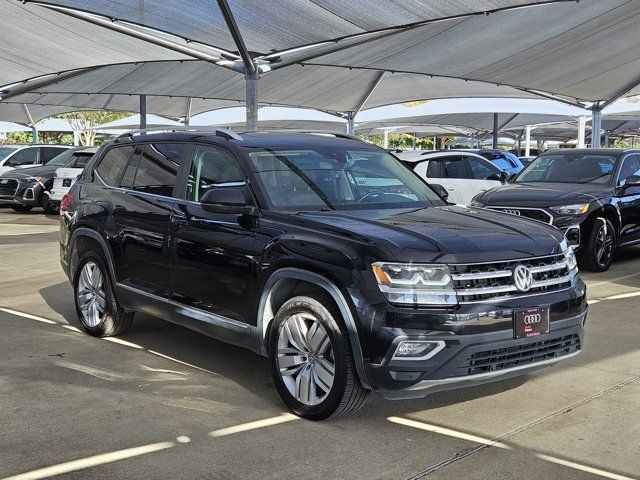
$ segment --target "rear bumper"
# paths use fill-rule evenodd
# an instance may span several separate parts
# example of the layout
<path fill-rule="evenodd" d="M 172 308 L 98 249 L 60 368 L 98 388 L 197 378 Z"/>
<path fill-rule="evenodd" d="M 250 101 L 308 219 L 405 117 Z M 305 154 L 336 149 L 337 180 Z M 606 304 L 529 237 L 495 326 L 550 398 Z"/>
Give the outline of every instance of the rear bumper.
<path fill-rule="evenodd" d="M 367 373 L 376 385 L 375 390 L 385 398 L 395 399 L 424 397 L 430 393 L 488 383 L 522 375 L 577 355 L 582 350 L 584 335 L 584 326 L 588 311 L 586 307 L 583 312 L 575 316 L 552 323 L 549 333 L 528 339 L 514 339 L 512 330 L 466 335 L 445 334 L 441 332 L 406 332 L 394 344 L 407 339 L 419 339 L 431 341 L 443 341 L 446 347 L 433 357 L 423 361 L 399 360 L 388 357 L 382 364 L 366 364 Z"/>

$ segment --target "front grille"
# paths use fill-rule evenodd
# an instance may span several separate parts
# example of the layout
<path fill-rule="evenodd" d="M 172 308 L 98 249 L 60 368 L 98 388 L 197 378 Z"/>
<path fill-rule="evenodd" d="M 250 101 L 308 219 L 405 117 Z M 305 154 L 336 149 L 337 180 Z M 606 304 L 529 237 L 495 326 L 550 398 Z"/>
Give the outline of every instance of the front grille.
<path fill-rule="evenodd" d="M 453 286 L 458 296 L 460 303 L 468 303 L 491 300 L 496 300 L 526 295 L 537 294 L 560 290 L 570 287 L 573 274 L 569 271 L 564 254 L 543 257 L 485 264 L 465 264 L 449 266 L 453 281 Z M 517 265 L 524 265 L 530 269 L 533 277 L 533 283 L 531 289 L 525 292 L 519 291 L 514 284 L 513 271 Z"/>
<path fill-rule="evenodd" d="M 528 218 L 540 221 L 546 223 L 551 224 L 553 219 L 551 215 L 544 210 L 540 209 L 527 208 L 511 207 L 486 207 L 492 210 L 514 215 Z"/>
<path fill-rule="evenodd" d="M 580 338 L 576 333 L 546 340 L 477 352 L 467 357 L 456 369 L 455 376 L 461 376 L 479 374 L 533 364 L 571 354 L 580 350 Z"/>
<path fill-rule="evenodd" d="M 18 188 L 19 182 L 14 179 L 4 179 L 0 181 L 0 196 L 14 196 Z"/>

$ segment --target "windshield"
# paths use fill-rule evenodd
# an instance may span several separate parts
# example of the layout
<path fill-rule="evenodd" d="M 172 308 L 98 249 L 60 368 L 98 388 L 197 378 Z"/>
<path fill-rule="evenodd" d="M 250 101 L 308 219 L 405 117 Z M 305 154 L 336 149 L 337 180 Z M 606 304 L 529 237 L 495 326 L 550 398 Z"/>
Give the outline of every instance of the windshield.
<path fill-rule="evenodd" d="M 426 184 L 388 153 L 371 149 L 356 149 L 329 147 L 315 147 L 306 149 L 247 149 L 255 172 L 271 204 L 277 208 L 300 211 L 317 209 L 334 210 L 381 208 L 418 208 L 445 204 Z"/>
<path fill-rule="evenodd" d="M 0 160 L 4 159 L 9 155 L 14 152 L 19 148 L 15 147 L 8 147 L 4 146 L 6 147 L 0 147 Z"/>
<path fill-rule="evenodd" d="M 48 166 L 63 166 L 75 159 L 74 152 L 75 154 L 76 150 L 70 149 L 66 149 L 61 153 L 53 158 L 45 164 Z"/>
<path fill-rule="evenodd" d="M 554 153 L 540 155 L 528 165 L 515 180 L 516 183 L 530 182 L 557 183 L 583 183 L 608 184 L 611 178 L 617 160 L 615 156 L 602 154 L 580 153 Z"/>

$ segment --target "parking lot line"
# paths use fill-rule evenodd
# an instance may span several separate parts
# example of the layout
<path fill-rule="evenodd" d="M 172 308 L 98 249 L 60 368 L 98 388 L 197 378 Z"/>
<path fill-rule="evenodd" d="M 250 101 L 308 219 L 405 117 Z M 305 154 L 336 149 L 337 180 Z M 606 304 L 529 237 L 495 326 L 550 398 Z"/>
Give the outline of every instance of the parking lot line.
<path fill-rule="evenodd" d="M 633 478 L 629 477 L 585 465 L 580 464 L 544 454 L 537 454 L 536 456 L 541 459 L 547 461 L 571 468 L 615 480 L 636 480 Z"/>
<path fill-rule="evenodd" d="M 243 432 L 247 431 L 275 425 L 299 419 L 301 418 L 289 413 L 285 413 L 280 416 L 269 418 L 221 429 L 210 432 L 209 435 L 213 437 L 219 437 Z"/>
<path fill-rule="evenodd" d="M 0 308 L 0 311 L 14 315 L 19 316 L 44 323 L 51 324 L 58 324 L 58 322 L 23 312 L 18 311 L 6 308 Z"/>
<path fill-rule="evenodd" d="M 174 447 L 177 445 L 174 441 L 168 441 L 120 450 L 88 457 L 34 470 L 2 479 L 3 480 L 35 480 L 42 479 L 88 468 L 155 452 Z"/>
<path fill-rule="evenodd" d="M 103 337 L 102 339 L 110 342 L 136 349 L 143 349 L 145 348 L 141 346 L 125 340 L 115 337 Z"/>
<path fill-rule="evenodd" d="M 492 440 L 446 428 L 409 419 L 394 416 L 386 418 L 390 422 L 440 434 L 465 440 L 489 446 L 505 449 L 511 449 L 511 447 L 496 440 Z"/>

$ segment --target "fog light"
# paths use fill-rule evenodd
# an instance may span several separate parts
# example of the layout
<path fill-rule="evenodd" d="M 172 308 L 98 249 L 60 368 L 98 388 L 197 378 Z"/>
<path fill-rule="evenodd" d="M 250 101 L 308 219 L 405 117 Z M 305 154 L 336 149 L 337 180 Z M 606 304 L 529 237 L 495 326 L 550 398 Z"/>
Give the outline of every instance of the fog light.
<path fill-rule="evenodd" d="M 445 341 L 401 341 L 398 345 L 392 359 L 415 360 L 425 360 L 432 357 L 445 347 Z"/>
<path fill-rule="evenodd" d="M 572 226 L 567 229 L 565 235 L 568 242 L 568 245 L 574 248 L 579 248 L 581 240 L 580 230 L 580 226 Z"/>

